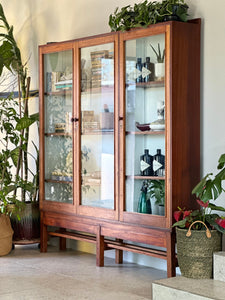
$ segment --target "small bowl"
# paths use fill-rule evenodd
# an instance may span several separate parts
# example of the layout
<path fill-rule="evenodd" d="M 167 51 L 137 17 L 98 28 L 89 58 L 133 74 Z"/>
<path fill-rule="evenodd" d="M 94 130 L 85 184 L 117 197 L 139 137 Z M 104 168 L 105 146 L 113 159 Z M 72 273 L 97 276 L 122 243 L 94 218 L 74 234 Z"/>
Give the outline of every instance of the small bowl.
<path fill-rule="evenodd" d="M 138 122 L 136 122 L 136 127 L 141 131 L 147 131 L 151 130 L 150 125 L 150 123 L 142 124 L 141 124 Z"/>

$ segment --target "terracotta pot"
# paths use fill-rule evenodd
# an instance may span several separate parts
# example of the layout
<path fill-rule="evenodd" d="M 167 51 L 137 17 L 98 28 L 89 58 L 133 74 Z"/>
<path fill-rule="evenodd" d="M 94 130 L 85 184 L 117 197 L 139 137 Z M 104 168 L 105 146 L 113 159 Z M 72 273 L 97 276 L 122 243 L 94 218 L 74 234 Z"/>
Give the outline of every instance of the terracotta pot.
<path fill-rule="evenodd" d="M 0 213 L 0 256 L 3 256 L 8 254 L 12 249 L 12 241 L 13 231 L 11 225 L 10 219 L 7 215 L 3 214 Z"/>

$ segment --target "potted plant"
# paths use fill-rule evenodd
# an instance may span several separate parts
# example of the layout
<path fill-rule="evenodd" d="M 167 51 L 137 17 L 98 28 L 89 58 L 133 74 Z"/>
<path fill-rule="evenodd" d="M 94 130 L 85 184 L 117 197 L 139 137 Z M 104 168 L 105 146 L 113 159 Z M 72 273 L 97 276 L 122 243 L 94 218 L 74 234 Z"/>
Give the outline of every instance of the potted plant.
<path fill-rule="evenodd" d="M 38 191 L 39 187 L 38 172 L 38 150 L 36 145 L 30 139 L 30 126 L 38 121 L 38 114 L 30 115 L 28 102 L 29 98 L 30 79 L 27 75 L 27 68 L 21 57 L 21 53 L 13 34 L 13 27 L 9 25 L 5 16 L 2 5 L 0 3 L 0 16 L 1 28 L 0 35 L 1 39 L 0 46 L 0 79 L 2 83 L 5 79 L 2 69 L 6 69 L 18 79 L 18 98 L 14 98 L 14 93 L 8 93 L 7 97 L 1 99 L 0 123 L 1 139 L 2 146 L 0 152 L 0 158 L 3 163 L 0 168 L 1 173 L 0 184 L 0 202 L 1 212 L 10 215 L 14 231 L 14 238 L 16 233 L 23 222 L 22 217 L 25 211 L 25 228 L 28 228 L 27 221 L 29 221 L 25 208 L 33 211 L 33 206 L 29 203 L 34 203 L 34 207 L 38 207 Z M 36 156 L 29 152 L 30 145 L 33 145 L 33 152 L 36 152 Z M 31 164 L 36 166 L 36 171 L 30 167 Z M 10 83 L 8 83 L 9 90 L 11 88 Z"/>
<path fill-rule="evenodd" d="M 150 44 L 151 47 L 156 56 L 157 63 L 155 63 L 155 72 L 156 80 L 163 80 L 165 76 L 165 65 L 164 61 L 165 57 L 165 49 L 162 51 L 161 52 L 160 45 L 158 42 L 158 51 Z"/>
<path fill-rule="evenodd" d="M 129 5 L 121 8 L 121 10 L 117 7 L 114 12 L 114 14 L 109 15 L 109 25 L 112 31 L 124 31 L 128 30 L 132 28 L 141 27 L 146 27 L 149 25 L 169 20 L 174 20 L 186 22 L 188 14 L 188 5 L 182 0 L 163 0 L 162 2 L 156 1 L 149 2 L 146 0 L 133 6 Z"/>
<path fill-rule="evenodd" d="M 222 233 L 225 233 L 225 218 L 218 215 L 216 211 L 225 212 L 225 208 L 217 205 L 209 200 L 216 200 L 224 190 L 222 186 L 222 181 L 225 180 L 225 154 L 222 154 L 219 159 L 218 168 L 218 173 L 213 177 L 212 173 L 206 175 L 196 186 L 193 190 L 192 193 L 196 195 L 196 201 L 200 207 L 196 210 L 187 210 L 179 208 L 179 210 L 174 212 L 174 217 L 177 222 L 172 225 L 176 227 L 177 245 L 177 250 L 178 262 L 183 276 L 194 278 L 212 278 L 212 268 L 213 252 L 221 251 L 222 243 L 221 239 L 222 237 Z"/>
<path fill-rule="evenodd" d="M 153 214 L 165 215 L 165 181 L 163 180 L 149 180 L 147 192 L 150 198 L 151 203 L 152 213 Z"/>

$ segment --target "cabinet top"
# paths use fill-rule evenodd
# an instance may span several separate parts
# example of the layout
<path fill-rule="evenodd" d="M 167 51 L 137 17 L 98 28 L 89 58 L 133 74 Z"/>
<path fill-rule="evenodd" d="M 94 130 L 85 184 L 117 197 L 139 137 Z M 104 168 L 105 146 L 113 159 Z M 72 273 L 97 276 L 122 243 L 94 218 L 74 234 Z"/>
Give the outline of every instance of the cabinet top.
<path fill-rule="evenodd" d="M 160 27 L 168 25 L 172 26 L 174 24 L 196 24 L 200 26 L 201 24 L 201 18 L 195 18 L 197 19 L 193 19 L 186 21 L 188 22 L 172 21 L 160 22 L 155 24 L 149 25 L 147 28 L 141 27 L 131 29 L 128 31 L 120 32 L 122 31 L 104 33 L 96 35 L 88 36 L 80 38 L 70 40 L 54 42 L 47 42 L 46 44 L 40 45 L 38 46 L 41 47 L 47 47 L 52 45 L 56 45 L 61 43 L 66 44 L 72 43 L 88 39 L 93 38 L 101 37 L 105 37 L 115 35 L 123 34 L 124 32 L 128 33 L 129 32 L 133 32 L 139 30 L 149 30 L 156 27 Z"/>

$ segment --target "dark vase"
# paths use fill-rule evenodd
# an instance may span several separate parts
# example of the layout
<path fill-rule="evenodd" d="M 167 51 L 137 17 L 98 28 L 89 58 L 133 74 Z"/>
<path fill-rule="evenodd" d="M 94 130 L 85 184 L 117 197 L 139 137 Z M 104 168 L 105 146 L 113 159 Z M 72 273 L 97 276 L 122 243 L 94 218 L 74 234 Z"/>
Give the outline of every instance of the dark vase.
<path fill-rule="evenodd" d="M 150 62 L 150 57 L 146 57 L 146 62 L 144 63 L 144 67 L 151 72 L 149 73 L 151 74 L 149 74 L 143 78 L 144 83 L 145 82 L 154 81 L 154 76 L 155 78 L 154 71 L 154 64 Z"/>
<path fill-rule="evenodd" d="M 165 174 L 165 156 L 161 154 L 161 149 L 157 149 L 157 154 L 153 156 L 153 164 L 154 176 L 164 176 Z"/>
<path fill-rule="evenodd" d="M 141 155 L 140 158 L 140 167 L 141 175 L 144 176 L 152 176 L 153 174 L 153 156 L 149 154 L 149 150 L 147 149 L 144 150 L 144 155 Z"/>
<path fill-rule="evenodd" d="M 136 69 L 140 71 L 141 73 L 142 71 L 142 59 L 141 58 L 137 58 Z M 140 75 L 136 78 L 136 82 L 138 83 L 142 82 L 142 75 Z"/>
<path fill-rule="evenodd" d="M 24 209 L 19 213 L 20 219 L 19 221 L 16 213 L 13 213 L 10 217 L 12 226 L 14 233 L 13 237 L 13 241 L 18 241 L 25 240 L 32 241 L 40 238 L 40 220 L 39 203 L 35 202 L 27 202 L 25 205 Z"/>

